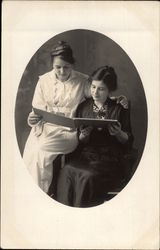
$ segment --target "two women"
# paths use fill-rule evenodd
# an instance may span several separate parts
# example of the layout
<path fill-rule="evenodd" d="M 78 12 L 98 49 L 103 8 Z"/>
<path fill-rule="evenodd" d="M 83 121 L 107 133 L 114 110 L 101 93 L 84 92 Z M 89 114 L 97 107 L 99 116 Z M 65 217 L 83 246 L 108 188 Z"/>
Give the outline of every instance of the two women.
<path fill-rule="evenodd" d="M 120 104 L 110 98 L 111 92 L 117 89 L 117 77 L 113 68 L 106 66 L 97 69 L 93 74 L 91 80 L 91 93 L 92 97 L 86 100 L 78 106 L 77 113 L 77 117 L 104 119 L 115 119 L 119 121 L 115 124 L 110 122 L 105 128 L 88 127 L 80 128 L 78 135 L 80 143 L 75 152 L 71 153 L 69 157 L 68 162 L 62 170 L 61 170 L 58 184 L 57 199 L 60 202 L 67 205 L 78 207 L 84 207 L 96 205 L 101 203 L 104 201 L 108 191 L 111 191 L 115 184 L 120 182 L 123 177 L 124 167 L 124 156 L 127 151 L 132 146 L 133 138 L 131 130 L 129 109 L 126 109 Z"/>
<path fill-rule="evenodd" d="M 68 44 L 64 42 L 59 42 L 55 46 L 51 54 L 53 62 L 53 70 L 41 76 L 37 84 L 32 102 L 32 106 L 36 108 L 60 114 L 69 117 L 74 117 L 76 112 L 77 106 L 88 97 L 90 96 L 90 83 L 87 76 L 77 71 L 73 70 L 74 61 L 72 50 Z M 59 154 L 67 154 L 75 150 L 78 144 L 77 131 L 69 128 L 48 123 L 47 123 L 40 117 L 32 111 L 29 115 L 28 119 L 28 123 L 32 128 L 25 146 L 23 158 L 30 173 L 34 178 L 35 181 L 43 191 L 47 193 L 52 180 L 53 162 Z M 118 101 L 123 102 L 121 98 L 114 101 Z"/>

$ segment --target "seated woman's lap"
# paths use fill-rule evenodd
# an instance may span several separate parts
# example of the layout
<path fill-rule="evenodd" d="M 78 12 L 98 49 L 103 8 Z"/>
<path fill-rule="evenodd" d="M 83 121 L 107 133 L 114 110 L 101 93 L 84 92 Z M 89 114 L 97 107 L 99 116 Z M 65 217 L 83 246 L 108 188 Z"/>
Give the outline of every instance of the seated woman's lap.
<path fill-rule="evenodd" d="M 57 193 L 58 201 L 64 204 L 77 207 L 86 206 L 89 200 L 90 202 L 95 200 L 94 194 L 94 190 L 95 190 L 93 186 L 96 182 L 97 177 L 97 173 L 98 172 L 94 171 L 89 170 L 91 169 L 77 168 L 69 164 L 67 164 L 60 172 L 59 178 L 58 180 Z"/>
<path fill-rule="evenodd" d="M 68 163 L 61 169 L 60 174 L 58 179 L 57 194 L 57 200 L 63 204 L 72 206 L 77 207 L 85 207 L 94 206 L 103 203 L 107 194 L 107 193 L 113 185 L 113 183 L 118 175 L 117 172 L 117 168 L 112 171 L 109 170 L 109 166 L 107 166 L 107 163 L 99 164 L 100 169 L 98 169 L 98 163 L 93 164 L 93 163 L 86 162 L 86 163 L 74 160 Z"/>
<path fill-rule="evenodd" d="M 38 140 L 39 150 L 47 151 L 48 152 L 52 152 L 58 154 L 69 153 L 73 151 L 77 146 L 78 142 L 76 132 L 74 131 L 64 131 L 58 130 L 60 131 L 54 131 L 48 134 L 43 136 L 43 133 L 42 135 Z"/>
<path fill-rule="evenodd" d="M 65 154 L 67 154 L 73 151 L 76 147 L 78 143 L 77 139 L 76 132 L 64 131 L 56 130 L 46 135 L 44 130 L 44 134 L 41 135 L 41 137 L 37 138 L 37 158 L 38 164 L 41 169 L 43 168 L 47 168 L 48 166 L 52 165 L 52 163 L 58 155 Z"/>

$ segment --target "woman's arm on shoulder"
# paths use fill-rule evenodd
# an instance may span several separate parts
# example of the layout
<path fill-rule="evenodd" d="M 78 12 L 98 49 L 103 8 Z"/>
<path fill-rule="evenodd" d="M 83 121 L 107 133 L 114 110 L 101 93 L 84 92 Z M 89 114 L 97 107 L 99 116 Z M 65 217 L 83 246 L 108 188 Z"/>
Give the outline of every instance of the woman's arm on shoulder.
<path fill-rule="evenodd" d="M 111 100 L 115 100 L 117 104 L 121 104 L 124 109 L 128 109 L 128 105 L 129 106 L 127 97 L 123 95 L 119 95 L 121 96 L 113 97 L 115 96 L 110 97 Z"/>

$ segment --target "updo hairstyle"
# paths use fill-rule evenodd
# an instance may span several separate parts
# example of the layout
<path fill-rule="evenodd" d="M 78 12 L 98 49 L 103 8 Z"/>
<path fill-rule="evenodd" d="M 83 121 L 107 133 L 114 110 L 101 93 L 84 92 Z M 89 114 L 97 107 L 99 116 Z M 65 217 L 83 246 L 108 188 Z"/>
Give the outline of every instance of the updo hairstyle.
<path fill-rule="evenodd" d="M 103 82 L 107 87 L 109 91 L 109 92 L 114 91 L 117 89 L 117 76 L 115 72 L 113 67 L 105 66 L 101 66 L 103 67 L 100 67 L 93 72 L 91 76 L 91 81 L 95 80 L 102 81 L 103 81 Z"/>
<path fill-rule="evenodd" d="M 51 58 L 53 63 L 54 57 L 56 57 L 57 56 L 63 60 L 71 64 L 74 64 L 75 63 L 75 59 L 74 59 L 72 50 L 70 46 L 70 45 L 63 41 L 59 41 L 53 48 L 51 52 Z"/>

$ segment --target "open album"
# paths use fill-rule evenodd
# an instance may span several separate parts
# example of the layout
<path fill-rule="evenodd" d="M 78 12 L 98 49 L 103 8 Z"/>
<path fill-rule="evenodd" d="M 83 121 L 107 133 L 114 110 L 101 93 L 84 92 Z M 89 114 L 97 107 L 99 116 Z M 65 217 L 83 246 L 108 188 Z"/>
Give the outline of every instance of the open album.
<path fill-rule="evenodd" d="M 62 115 L 60 115 L 53 113 L 49 112 L 39 109 L 33 107 L 34 112 L 39 115 L 43 117 L 43 120 L 49 123 L 53 123 L 54 124 L 63 126 L 73 128 L 77 128 L 84 125 L 85 126 L 101 127 L 105 127 L 110 123 L 117 123 L 118 121 L 119 120 L 107 119 L 103 119 L 85 118 L 72 118 L 66 117 Z"/>

